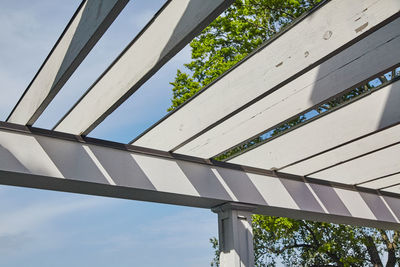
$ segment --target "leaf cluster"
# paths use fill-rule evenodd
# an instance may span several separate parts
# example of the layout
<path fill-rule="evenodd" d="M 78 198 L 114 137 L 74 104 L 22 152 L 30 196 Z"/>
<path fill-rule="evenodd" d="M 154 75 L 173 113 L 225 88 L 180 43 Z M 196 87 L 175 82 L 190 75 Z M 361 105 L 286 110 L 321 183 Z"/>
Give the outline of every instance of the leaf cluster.
<path fill-rule="evenodd" d="M 253 215 L 254 242 L 256 263 L 257 267 L 274 266 L 278 259 L 288 266 L 383 266 L 381 259 L 383 253 L 387 254 L 386 266 L 391 267 L 399 263 L 399 239 L 400 233 L 396 231 L 387 231 L 370 228 L 358 227 L 326 223 L 258 215 Z M 175 79 L 171 84 L 173 88 L 173 95 L 172 104 L 169 110 L 175 109 L 223 74 L 265 42 L 269 40 L 306 11 L 317 5 L 322 0 L 236 0 L 232 6 L 212 23 L 197 37 L 190 44 L 192 51 L 192 61 L 185 65 L 185 71 L 178 70 Z M 341 98 L 334 99 L 320 107 L 319 112 L 331 109 L 370 90 L 369 86 L 356 88 Z M 305 117 L 300 116 L 275 129 L 271 135 L 277 135 L 304 121 Z M 211 266 L 219 266 L 219 258 L 218 241 L 215 237 L 209 240 L 216 252 Z M 263 141 L 258 137 L 248 143 L 232 150 L 232 155 L 253 144 Z M 398 73 L 392 73 L 393 78 Z"/>
<path fill-rule="evenodd" d="M 332 264 L 336 266 L 368 266 L 369 259 L 366 245 L 365 228 L 355 227 L 352 226 L 309 221 L 259 215 L 253 215 L 253 228 L 255 244 L 256 266 L 274 266 L 277 258 L 280 258 L 285 265 L 292 266 L 326 266 Z M 377 231 L 373 229 L 368 229 L 371 235 Z"/>
<path fill-rule="evenodd" d="M 192 62 L 185 64 L 186 72 L 178 70 L 174 81 L 170 83 L 173 87 L 173 94 L 172 105 L 168 110 L 170 111 L 179 106 L 199 91 L 224 73 L 266 41 L 306 11 L 314 6 L 322 0 L 236 0 L 223 14 L 216 19 L 207 27 L 190 44 L 192 51 Z"/>

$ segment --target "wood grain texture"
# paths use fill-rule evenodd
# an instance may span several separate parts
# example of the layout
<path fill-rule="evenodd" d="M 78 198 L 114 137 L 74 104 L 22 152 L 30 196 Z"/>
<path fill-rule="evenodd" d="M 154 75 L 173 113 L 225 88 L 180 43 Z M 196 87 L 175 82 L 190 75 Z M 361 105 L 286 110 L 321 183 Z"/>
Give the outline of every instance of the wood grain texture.
<path fill-rule="evenodd" d="M 357 0 L 353 1 L 343 0 L 335 0 L 328 3 L 304 19 L 288 31 L 247 59 L 231 71 L 211 85 L 185 105 L 152 128 L 142 136 L 133 142 L 135 145 L 154 148 L 167 151 L 173 149 L 213 124 L 218 124 L 222 120 L 259 96 L 272 90 L 277 90 L 276 86 L 281 87 L 283 82 L 288 81 L 320 60 L 324 58 L 395 14 L 400 11 L 400 2 L 393 0 Z M 317 99 L 311 99 L 310 102 L 317 103 Z M 364 24 L 366 25 L 362 30 L 358 28 Z"/>

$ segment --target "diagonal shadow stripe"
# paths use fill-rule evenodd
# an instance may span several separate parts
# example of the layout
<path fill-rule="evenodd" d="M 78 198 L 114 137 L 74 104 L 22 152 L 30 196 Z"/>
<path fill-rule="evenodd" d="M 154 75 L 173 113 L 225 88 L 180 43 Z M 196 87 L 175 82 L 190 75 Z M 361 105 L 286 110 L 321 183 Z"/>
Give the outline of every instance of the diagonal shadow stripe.
<path fill-rule="evenodd" d="M 246 173 L 239 171 L 223 168 L 217 168 L 218 173 L 220 174 L 222 178 L 236 197 L 239 202 L 251 203 L 255 204 L 258 203 L 263 205 L 267 204 L 266 202 L 258 190 L 252 182 Z"/>
<path fill-rule="evenodd" d="M 31 173 L 12 153 L 7 149 L 1 145 L 0 146 L 0 169 L 10 171 L 22 172 L 27 173 Z"/>
<path fill-rule="evenodd" d="M 387 196 L 383 196 L 383 197 L 388 205 L 391 209 L 398 219 L 400 219 L 400 199 Z"/>
<path fill-rule="evenodd" d="M 310 183 L 310 185 L 329 213 L 334 214 L 346 216 L 352 216 L 351 214 L 342 201 L 335 191 L 332 187 Z"/>
<path fill-rule="evenodd" d="M 67 141 L 61 143 L 59 140 L 38 136 L 37 135 L 36 140 L 54 163 L 65 178 L 97 183 L 110 184 L 84 149 L 81 144 Z"/>
<path fill-rule="evenodd" d="M 280 179 L 282 183 L 293 199 L 299 207 L 300 209 L 304 210 L 313 211 L 317 212 L 324 213 L 324 211 L 309 189 L 304 182 L 297 181 L 285 179 Z"/>
<path fill-rule="evenodd" d="M 374 215 L 378 220 L 396 222 L 396 220 L 392 215 L 390 211 L 388 210 L 386 206 L 382 200 L 378 195 L 364 192 L 360 192 L 360 194 L 363 199 L 366 203 Z"/>
<path fill-rule="evenodd" d="M 91 149 L 96 157 L 118 186 L 124 186 L 136 187 L 144 189 L 155 190 L 156 189 L 130 153 L 127 153 L 123 151 L 115 150 L 102 147 L 90 146 Z"/>
<path fill-rule="evenodd" d="M 208 197 L 227 200 L 232 200 L 232 199 L 219 181 L 218 179 L 212 171 L 209 166 L 191 163 L 179 161 L 177 161 L 178 166 L 179 166 L 201 197 Z"/>

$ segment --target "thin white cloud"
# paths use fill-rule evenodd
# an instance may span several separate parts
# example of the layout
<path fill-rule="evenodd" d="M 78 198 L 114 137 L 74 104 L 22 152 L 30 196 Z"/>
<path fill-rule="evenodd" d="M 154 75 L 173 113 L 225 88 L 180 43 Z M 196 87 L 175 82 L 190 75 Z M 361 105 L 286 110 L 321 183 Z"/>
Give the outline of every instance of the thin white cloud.
<path fill-rule="evenodd" d="M 161 216 L 158 219 L 150 221 L 145 224 L 141 223 L 137 225 L 137 229 L 130 233 L 116 235 L 109 239 L 100 241 L 104 244 L 108 251 L 117 251 L 123 249 L 146 248 L 149 250 L 155 250 L 168 247 L 168 249 L 173 250 L 187 249 L 210 248 L 209 238 L 217 235 L 217 216 L 210 216 L 211 211 L 199 209 L 184 209 L 183 211 L 179 211 L 166 216 Z"/>
<path fill-rule="evenodd" d="M 208 238 L 217 234 L 216 217 L 203 215 L 212 212 L 198 209 L 180 211 L 173 209 L 169 215 L 150 219 L 145 217 L 140 209 L 124 209 L 116 205 L 114 210 L 121 209 L 120 217 L 126 217 L 128 212 L 137 212 L 137 219 L 121 230 L 114 227 L 115 218 L 105 217 L 99 222 L 98 218 L 85 217 L 86 222 L 62 219 L 78 217 L 82 211 L 97 210 L 105 210 L 105 204 L 118 203 L 107 199 L 83 197 L 51 197 L 43 191 L 22 191 L 16 190 L 10 193 L 0 190 L 0 247 L 2 263 L 8 258 L 9 262 L 18 262 L 18 259 L 32 259 L 31 266 L 42 266 L 36 252 L 45 250 L 46 256 L 53 253 L 61 263 L 70 261 L 64 252 L 88 249 L 92 246 L 84 247 L 81 242 L 100 246 L 99 250 L 113 250 L 108 258 L 113 259 L 116 251 L 122 250 L 130 260 L 133 247 L 139 256 L 144 255 L 139 263 L 146 262 L 145 256 L 153 256 L 155 250 L 159 250 L 162 259 L 153 259 L 153 265 L 145 264 L 141 266 L 174 266 L 182 264 L 186 266 L 204 266 L 210 256 Z M 26 0 L 14 1 L 7 2 L 18 6 L 9 7 L 3 2 L 0 11 L 0 80 L 0 120 L 4 120 L 34 75 L 69 20 L 80 1 L 47 0 L 34 2 Z M 147 8 L 141 8 L 139 16 L 133 17 L 130 9 L 125 10 L 125 17 L 130 19 L 131 24 L 125 23 L 125 18 L 115 30 L 102 45 L 98 46 L 98 54 L 87 60 L 86 70 L 80 69 L 80 78 L 65 87 L 67 98 L 55 103 L 56 108 L 49 113 L 59 110 L 61 105 L 69 106 L 79 96 L 79 92 L 84 91 L 111 61 L 110 50 L 113 49 L 116 56 L 125 45 L 117 46 L 123 42 L 127 43 L 134 37 L 135 24 L 150 19 L 154 13 L 150 14 Z M 148 120 L 149 113 L 156 109 L 161 101 L 155 99 L 151 102 L 145 100 L 137 102 L 139 109 L 130 107 L 124 113 L 118 114 L 121 121 L 117 121 L 114 130 L 122 133 L 127 122 L 131 125 Z M 167 67 L 166 73 L 172 73 L 172 76 L 155 77 L 156 89 L 143 91 L 143 99 L 160 97 L 167 100 L 168 104 L 171 93 L 168 83 L 174 77 L 177 66 L 185 63 L 189 53 L 184 52 L 177 55 L 174 66 Z M 134 4 L 161 6 L 160 1 L 130 1 Z M 190 253 L 198 254 L 202 264 L 194 264 Z M 97 229 L 102 226 L 105 231 L 85 234 L 85 241 L 83 231 Z M 58 228 L 58 223 L 73 222 L 70 228 Z M 154 116 L 166 113 L 164 105 Z M 95 71 L 93 66 L 98 66 L 103 59 L 105 65 Z M 130 132 L 124 132 L 125 136 L 130 139 Z M 89 258 L 86 251 L 80 256 Z M 166 255 L 172 251 L 176 251 L 176 255 Z M 116 133 L 111 131 L 106 134 L 110 136 Z M 152 212 L 157 212 L 157 208 L 151 207 Z M 24 266 L 16 263 L 8 266 Z M 100 266 L 112 266 L 105 263 Z M 141 208 L 147 204 L 140 203 Z M 106 238 L 98 238 L 99 234 Z M 93 73 L 89 79 L 84 79 Z M 149 108 L 143 112 L 145 106 Z"/>
<path fill-rule="evenodd" d="M 37 202 L 23 208 L 19 207 L 12 212 L 9 211 L 1 215 L 0 220 L 0 237 L 7 236 L 16 235 L 32 231 L 39 227 L 42 227 L 46 224 L 50 224 L 55 219 L 68 214 L 83 210 L 101 206 L 107 203 L 103 200 L 98 198 L 85 198 L 81 199 L 68 200 L 66 199 L 57 200 L 51 199 L 48 201 Z"/>
<path fill-rule="evenodd" d="M 128 4 L 105 33 L 82 63 L 47 108 L 39 119 L 35 124 L 36 127 L 47 128 L 52 128 L 73 105 L 81 96 L 96 80 L 141 30 L 161 5 L 162 0 L 153 1 L 141 0 L 137 0 L 128 2 Z"/>
<path fill-rule="evenodd" d="M 37 2 L 33 5 L 31 1 L 6 1 L 1 5 L 0 14 L 0 81 L 1 85 L 0 90 L 0 120 L 5 120 L 8 115 L 39 68 L 72 15 L 79 2 L 75 1 L 43 1 Z"/>

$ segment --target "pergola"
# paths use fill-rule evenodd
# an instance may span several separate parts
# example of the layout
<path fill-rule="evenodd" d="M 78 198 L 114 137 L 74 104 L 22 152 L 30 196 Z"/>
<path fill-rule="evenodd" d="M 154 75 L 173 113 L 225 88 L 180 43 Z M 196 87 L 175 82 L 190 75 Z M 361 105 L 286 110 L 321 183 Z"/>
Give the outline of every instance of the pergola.
<path fill-rule="evenodd" d="M 264 44 L 222 76 L 128 144 L 90 138 L 86 136 L 234 1 L 232 0 L 169 0 L 51 131 L 32 126 L 125 6 L 129 0 L 84 0 L 81 4 L 41 67 L 5 122 L 0 122 L 0 184 L 11 185 L 205 208 L 218 212 L 221 250 L 221 266 L 253 266 L 251 213 L 394 229 L 399 227 L 400 211 L 400 83 L 395 71 L 400 65 L 400 0 L 338 0 L 326 1 L 300 18 L 291 26 Z M 281 134 L 270 136 L 269 132 L 299 116 L 303 116 L 369 82 L 381 77 L 381 83 L 352 100 L 313 117 Z M 220 161 L 213 159 L 239 146 L 245 147 L 239 153 Z M 256 137 L 268 136 L 260 142 L 252 142 Z"/>

